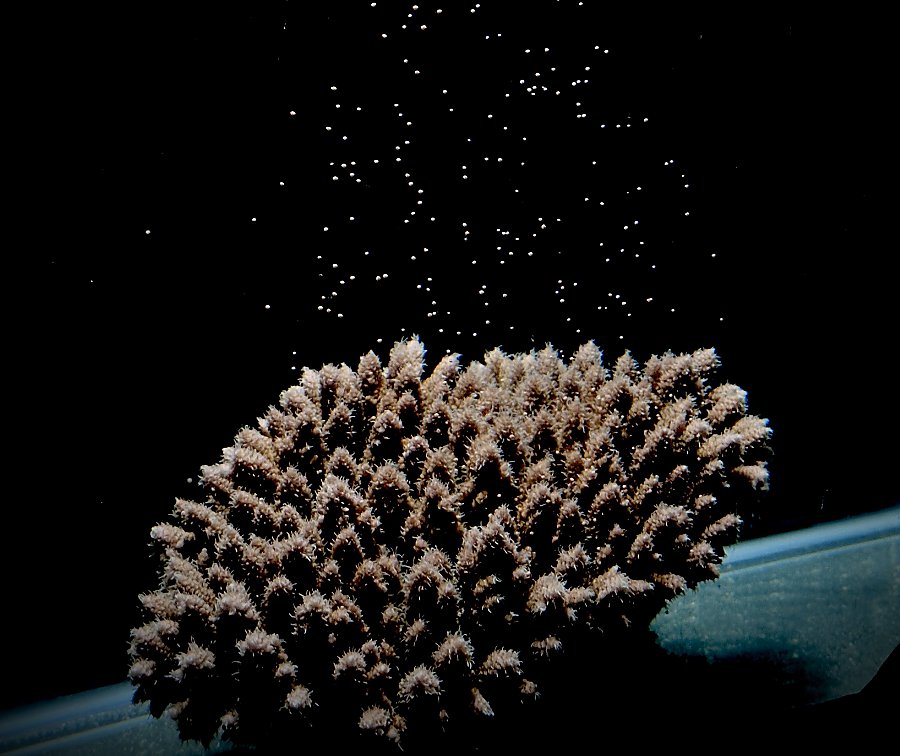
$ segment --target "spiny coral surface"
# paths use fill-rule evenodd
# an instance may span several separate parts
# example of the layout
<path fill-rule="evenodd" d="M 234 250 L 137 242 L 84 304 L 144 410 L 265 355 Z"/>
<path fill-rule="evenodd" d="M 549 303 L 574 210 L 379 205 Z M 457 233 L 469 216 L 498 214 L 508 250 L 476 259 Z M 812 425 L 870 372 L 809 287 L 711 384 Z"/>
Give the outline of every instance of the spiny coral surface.
<path fill-rule="evenodd" d="M 218 732 L 235 742 L 256 742 L 318 721 L 345 722 L 351 729 L 402 742 L 407 732 L 491 715 L 499 704 L 537 696 L 543 667 L 578 633 L 647 625 L 674 595 L 716 575 L 724 547 L 736 541 L 741 503 L 766 486 L 767 422 L 747 413 L 745 392 L 735 385 L 708 381 L 719 362 L 713 350 L 653 357 L 641 368 L 627 353 L 608 370 L 594 344 L 583 345 L 567 363 L 552 349 L 508 356 L 497 349 L 463 368 L 455 356 L 445 356 L 426 377 L 422 343 L 412 340 L 395 344 L 386 367 L 370 351 L 354 370 L 345 365 L 309 369 L 253 427 L 243 427 L 218 463 L 201 469 L 206 501 L 177 500 L 170 521 L 151 528 L 162 566 L 160 589 L 140 596 L 147 622 L 132 631 L 130 679 L 156 716 L 166 712 L 176 719 L 182 736 L 207 742 Z"/>

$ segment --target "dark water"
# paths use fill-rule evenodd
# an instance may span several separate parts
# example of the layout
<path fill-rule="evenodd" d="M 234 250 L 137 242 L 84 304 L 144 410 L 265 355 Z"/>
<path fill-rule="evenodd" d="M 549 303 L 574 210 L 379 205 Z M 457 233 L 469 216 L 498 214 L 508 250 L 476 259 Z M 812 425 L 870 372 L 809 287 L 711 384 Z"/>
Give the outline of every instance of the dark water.
<path fill-rule="evenodd" d="M 572 2 L 545 2 L 514 12 L 500 2 L 449 7 L 343 2 L 311 7 L 300 3 L 152 4 L 74 10 L 30 23 L 20 87 L 23 128 L 13 144 L 19 189 L 12 210 L 19 229 L 7 258 L 3 303 L 10 343 L 12 458 L 7 477 L 4 565 L 12 621 L 4 622 L 3 705 L 120 681 L 125 674 L 127 636 L 135 618 L 135 596 L 156 578 L 146 554 L 147 533 L 242 425 L 252 422 L 305 365 L 348 361 L 373 348 L 384 357 L 394 340 L 418 334 L 435 362 L 448 349 L 472 360 L 496 344 L 513 353 L 552 343 L 564 353 L 593 338 L 611 361 L 627 348 L 640 360 L 662 351 L 717 347 L 725 377 L 749 390 L 750 411 L 770 419 L 773 430 L 772 492 L 745 534 L 752 537 L 896 503 L 891 426 L 897 421 L 890 342 L 894 331 L 882 161 L 886 89 L 876 22 L 827 18 L 822 26 L 775 11 L 737 19 L 693 13 L 623 18 Z"/>

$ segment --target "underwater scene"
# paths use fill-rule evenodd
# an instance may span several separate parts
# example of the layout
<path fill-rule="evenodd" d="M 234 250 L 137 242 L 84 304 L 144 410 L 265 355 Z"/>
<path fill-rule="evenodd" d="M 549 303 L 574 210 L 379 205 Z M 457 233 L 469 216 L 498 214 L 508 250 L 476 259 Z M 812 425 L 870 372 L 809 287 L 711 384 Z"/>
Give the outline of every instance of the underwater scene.
<path fill-rule="evenodd" d="M 675 736 L 766 743 L 774 730 L 805 745 L 849 732 L 863 745 L 883 735 L 897 698 L 900 631 L 900 499 L 896 479 L 895 305 L 884 176 L 887 71 L 877 18 L 803 19 L 787 9 L 732 13 L 561 0 L 461 3 L 344 0 L 316 5 L 281 2 L 95 4 L 22 25 L 35 60 L 21 94 L 13 241 L 3 301 L 11 342 L 13 450 L 3 558 L 8 596 L 0 658 L 0 753 L 280 753 L 307 747 L 360 748 L 369 753 L 475 753 L 537 744 L 664 747 Z"/>

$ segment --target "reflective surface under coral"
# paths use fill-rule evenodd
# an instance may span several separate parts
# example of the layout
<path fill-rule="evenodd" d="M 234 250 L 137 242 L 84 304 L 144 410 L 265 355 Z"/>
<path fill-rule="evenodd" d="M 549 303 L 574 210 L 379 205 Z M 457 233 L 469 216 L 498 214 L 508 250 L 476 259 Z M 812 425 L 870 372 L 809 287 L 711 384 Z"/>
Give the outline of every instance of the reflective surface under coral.
<path fill-rule="evenodd" d="M 900 639 L 900 508 L 893 509 L 735 545 L 728 552 L 720 578 L 676 599 L 652 625 L 658 643 L 639 666 L 645 694 L 640 705 L 649 705 L 651 696 L 666 700 L 673 717 L 683 717 L 688 709 L 700 706 L 706 728 L 729 717 L 735 734 L 763 724 L 766 738 L 777 738 L 768 728 L 772 723 L 811 719 L 816 732 L 854 729 L 858 744 L 878 737 L 888 696 L 896 693 L 896 671 L 884 664 Z M 152 719 L 146 707 L 130 704 L 131 684 L 124 683 L 5 712 L 0 718 L 0 751 L 15 753 L 118 754 L 198 754 L 230 749 L 217 740 L 207 752 L 197 744 L 180 744 L 173 721 Z M 551 718 L 520 718 L 507 743 L 543 736 L 556 726 Z M 595 738 L 615 741 L 621 737 L 606 713 Z M 869 700 L 860 694 L 883 664 L 886 678 Z M 672 736 L 665 727 L 644 736 L 659 744 Z M 590 695 L 586 700 L 565 702 L 572 714 L 591 706 Z M 627 706 L 638 706 L 629 696 L 628 685 L 621 694 Z M 591 667 L 591 659 L 578 659 L 579 665 Z M 700 721 L 685 725 L 696 730 Z M 679 699 L 666 698 L 678 690 Z"/>

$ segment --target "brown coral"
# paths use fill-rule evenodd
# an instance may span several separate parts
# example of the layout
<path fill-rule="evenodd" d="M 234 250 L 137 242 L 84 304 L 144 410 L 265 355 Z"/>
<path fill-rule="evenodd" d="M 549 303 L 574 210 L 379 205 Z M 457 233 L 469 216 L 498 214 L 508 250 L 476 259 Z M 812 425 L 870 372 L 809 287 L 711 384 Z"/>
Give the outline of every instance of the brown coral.
<path fill-rule="evenodd" d="M 607 371 L 594 344 L 583 345 L 567 364 L 551 349 L 509 356 L 496 349 L 462 369 L 456 356 L 447 356 L 425 377 L 423 345 L 415 339 L 395 344 L 385 368 L 371 351 L 354 371 L 345 365 L 308 370 L 252 428 L 243 428 L 217 464 L 202 468 L 206 502 L 176 501 L 171 522 L 155 526 L 150 533 L 162 560 L 162 587 L 141 597 L 147 622 L 132 631 L 130 677 L 153 713 L 174 715 L 183 737 L 208 742 L 218 732 L 235 741 L 256 742 L 316 721 L 341 722 L 399 743 L 407 730 L 492 715 L 502 701 L 534 698 L 540 691 L 541 665 L 558 654 L 575 634 L 649 623 L 672 596 L 716 575 L 725 546 L 736 541 L 741 501 L 766 485 L 767 421 L 747 414 L 745 393 L 735 385 L 707 383 L 719 360 L 712 350 L 650 358 L 643 369 L 626 353 Z"/>

